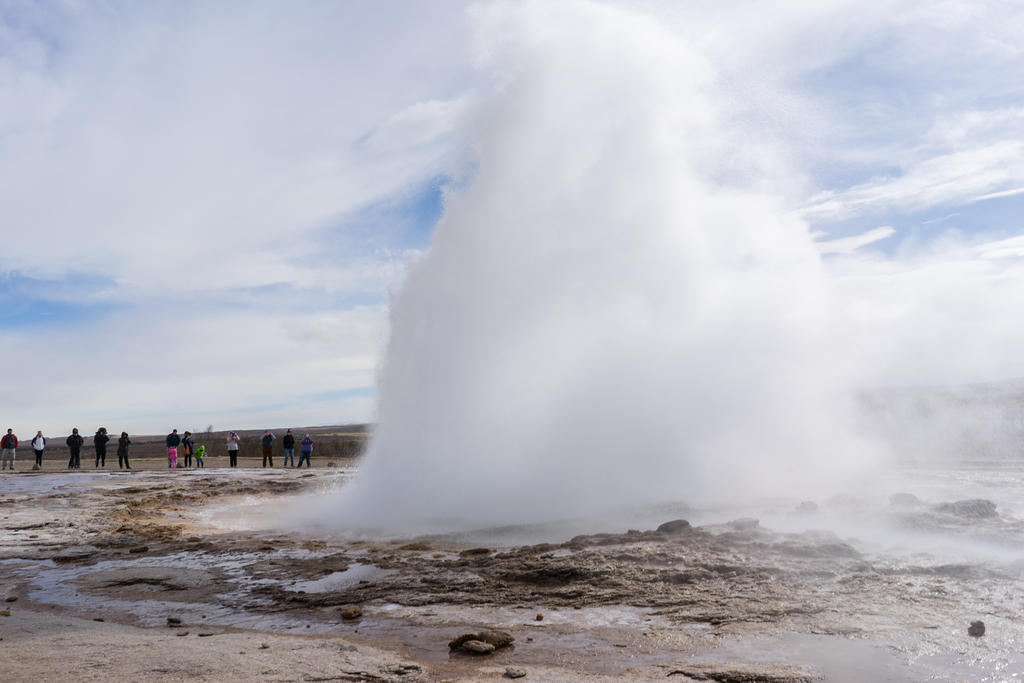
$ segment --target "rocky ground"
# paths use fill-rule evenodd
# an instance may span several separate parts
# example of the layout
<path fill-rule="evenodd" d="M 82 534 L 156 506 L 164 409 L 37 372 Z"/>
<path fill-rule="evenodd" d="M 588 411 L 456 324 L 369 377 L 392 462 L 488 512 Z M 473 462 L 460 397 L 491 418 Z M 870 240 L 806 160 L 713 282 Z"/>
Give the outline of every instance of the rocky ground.
<path fill-rule="evenodd" d="M 468 547 L 449 538 L 358 540 L 287 533 L 245 524 L 228 530 L 224 517 L 247 515 L 245 503 L 342 484 L 351 471 L 344 466 L 311 470 L 258 470 L 116 474 L 21 474 L 0 478 L 0 600 L 0 667 L 4 680 L 348 680 L 387 681 L 508 679 L 553 680 L 651 679 L 737 681 L 874 680 L 978 680 L 1018 667 L 1020 577 L 1012 565 L 934 563 L 925 556 L 902 558 L 872 555 L 829 532 L 779 533 L 750 518 L 696 528 L 677 520 L 655 529 L 591 535 L 536 545 Z M 496 630 L 514 639 L 483 655 L 448 646 L 454 638 Z M 944 515 L 957 524 L 978 510 L 916 508 L 904 499 L 904 514 Z M 982 618 L 989 629 L 981 639 L 967 635 L 968 623 Z M 984 511 L 990 525 L 999 521 L 995 511 Z"/>

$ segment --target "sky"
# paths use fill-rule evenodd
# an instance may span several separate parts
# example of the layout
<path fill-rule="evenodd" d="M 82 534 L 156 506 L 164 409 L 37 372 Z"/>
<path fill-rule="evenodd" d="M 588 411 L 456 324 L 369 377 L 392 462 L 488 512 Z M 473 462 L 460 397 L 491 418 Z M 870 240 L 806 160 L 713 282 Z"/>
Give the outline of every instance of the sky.
<path fill-rule="evenodd" d="M 155 434 L 178 429 L 234 429 L 362 422 L 375 419 L 378 377 L 389 334 L 389 302 L 430 246 L 445 209 L 479 173 L 478 127 L 501 98 L 517 55 L 502 42 L 573 30 L 568 22 L 524 24 L 518 17 L 529 2 L 44 2 L 0 0 L 0 422 L 24 434 L 98 428 Z M 1006 2 L 648 2 L 622 3 L 693 47 L 701 59 L 682 65 L 704 94 L 698 105 L 728 133 L 728 144 L 707 150 L 702 170 L 710 182 L 768 193 L 814 235 L 823 266 L 848 296 L 849 315 L 869 321 L 862 344 L 920 348 L 920 354 L 895 356 L 878 374 L 893 384 L 992 381 L 1024 376 L 1024 329 L 987 324 L 954 359 L 931 339 L 960 339 L 971 320 L 1012 316 L 1024 301 L 1024 59 L 1024 8 Z M 624 94 L 612 90 L 593 96 L 593 117 Z M 886 321 L 924 317 L 933 324 L 886 327 Z M 589 2 L 565 0 L 567 11 Z"/>

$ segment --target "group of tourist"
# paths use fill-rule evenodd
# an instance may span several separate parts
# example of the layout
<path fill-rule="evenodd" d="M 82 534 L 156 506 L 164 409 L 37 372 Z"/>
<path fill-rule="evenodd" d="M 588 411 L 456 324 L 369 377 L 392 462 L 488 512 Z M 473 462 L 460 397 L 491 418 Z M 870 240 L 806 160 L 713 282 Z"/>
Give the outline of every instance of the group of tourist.
<path fill-rule="evenodd" d="M 168 467 L 205 468 L 206 445 L 195 447 L 192 432 L 186 431 L 180 436 L 175 428 L 165 439 L 168 452 Z M 310 468 L 314 441 L 308 433 L 300 441 L 300 458 L 297 466 L 294 458 L 295 440 L 289 428 L 282 440 L 284 459 L 283 466 L 301 467 L 304 460 Z M 19 441 L 11 428 L 0 439 L 0 458 L 3 470 L 14 470 L 15 459 Z M 81 469 L 81 451 L 85 440 L 74 427 L 72 433 L 66 440 L 69 451 L 68 469 Z M 92 438 L 95 451 L 95 468 L 105 468 L 107 447 L 110 438 L 106 427 L 100 427 Z M 127 432 L 122 432 L 118 442 L 117 452 L 119 468 L 131 470 L 128 449 L 131 441 Z M 268 429 L 261 438 L 263 457 L 263 467 L 273 467 L 273 444 L 277 437 Z M 35 469 L 41 469 L 47 440 L 39 430 L 31 443 L 35 456 Z M 237 467 L 240 439 L 237 433 L 232 431 L 226 438 L 230 467 Z M 179 447 L 182 460 L 179 465 Z"/>

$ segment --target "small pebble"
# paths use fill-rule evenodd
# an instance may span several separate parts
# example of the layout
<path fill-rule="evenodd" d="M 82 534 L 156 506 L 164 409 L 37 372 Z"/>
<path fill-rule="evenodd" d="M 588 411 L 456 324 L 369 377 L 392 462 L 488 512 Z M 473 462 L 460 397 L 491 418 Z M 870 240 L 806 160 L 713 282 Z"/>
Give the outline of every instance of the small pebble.
<path fill-rule="evenodd" d="M 268 649 L 271 647 L 266 643 L 264 642 L 259 645 L 260 649 Z"/>
<path fill-rule="evenodd" d="M 105 620 L 106 619 L 102 618 L 96 617 L 98 618 L 93 618 L 93 621 L 98 622 L 104 622 Z"/>
<path fill-rule="evenodd" d="M 5 610 L 0 610 L 0 616 L 8 617 L 12 614 L 11 613 L 10 609 L 3 609 Z"/>
<path fill-rule="evenodd" d="M 974 637 L 982 637 L 985 633 L 985 626 L 984 622 L 980 621 L 972 621 L 968 629 L 968 635 Z"/>
<path fill-rule="evenodd" d="M 177 632 L 176 635 L 177 636 L 181 637 L 189 635 L 189 631 L 185 630 L 184 630 Z"/>
<path fill-rule="evenodd" d="M 512 679 L 516 679 L 526 677 L 527 673 L 525 670 L 519 668 L 511 667 L 507 667 L 504 672 L 504 677 Z"/>
<path fill-rule="evenodd" d="M 538 613 L 535 618 L 535 621 L 543 621 L 544 617 L 543 618 L 543 614 Z"/>
<path fill-rule="evenodd" d="M 19 598 L 15 596 L 10 596 L 5 599 L 5 602 L 16 602 Z"/>

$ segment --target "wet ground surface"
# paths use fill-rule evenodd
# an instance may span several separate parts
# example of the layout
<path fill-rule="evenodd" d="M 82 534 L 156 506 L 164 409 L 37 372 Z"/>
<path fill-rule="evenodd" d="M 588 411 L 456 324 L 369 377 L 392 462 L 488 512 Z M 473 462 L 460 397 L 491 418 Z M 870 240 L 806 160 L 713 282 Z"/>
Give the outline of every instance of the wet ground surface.
<path fill-rule="evenodd" d="M 1024 671 L 1024 631 L 1016 622 L 1024 603 L 1019 564 L 1011 558 L 951 562 L 932 554 L 879 552 L 879 545 L 821 530 L 775 531 L 750 518 L 693 527 L 579 535 L 556 542 L 519 545 L 467 543 L 465 536 L 366 540 L 276 531 L 253 511 L 269 501 L 342 486 L 354 471 L 344 467 L 308 472 L 294 470 L 116 474 L 21 474 L 0 479 L 0 598 L 14 598 L 11 617 L 0 617 L 0 635 L 19 610 L 33 610 L 166 632 L 168 621 L 215 635 L 246 632 L 332 639 L 384 649 L 418 664 L 422 669 L 338 680 L 472 679 L 500 675 L 505 666 L 584 677 L 615 676 L 716 680 L 1009 680 Z M 895 523 L 961 533 L 964 539 L 987 536 L 1014 539 L 1020 524 L 982 506 L 948 507 L 909 498 L 897 500 L 886 513 Z M 484 658 L 449 653 L 447 642 L 457 634 L 484 628 L 503 630 L 515 636 L 515 644 Z M 983 638 L 968 637 L 966 628 L 975 619 L 983 619 L 988 630 Z M 339 611 L 350 604 L 362 607 L 361 618 L 344 620 Z M 821 511 L 807 507 L 800 513 L 812 516 L 830 512 L 824 503 Z"/>

